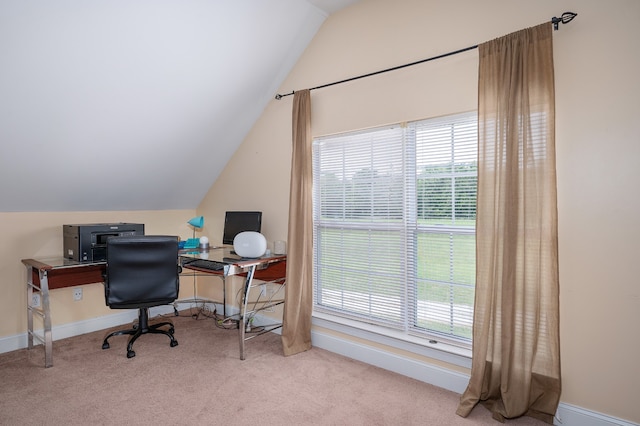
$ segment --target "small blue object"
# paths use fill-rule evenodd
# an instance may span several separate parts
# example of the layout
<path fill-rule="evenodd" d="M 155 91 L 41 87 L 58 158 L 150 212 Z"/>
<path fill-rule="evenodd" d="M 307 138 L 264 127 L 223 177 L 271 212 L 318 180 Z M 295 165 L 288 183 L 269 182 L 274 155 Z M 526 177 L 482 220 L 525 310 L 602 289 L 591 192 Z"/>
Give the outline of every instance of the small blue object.
<path fill-rule="evenodd" d="M 193 249 L 198 247 L 199 243 L 199 238 L 190 238 L 185 241 L 179 243 L 184 243 L 183 247 L 181 248 L 186 249 Z"/>
<path fill-rule="evenodd" d="M 184 249 L 184 247 L 186 242 L 184 241 L 179 241 L 178 246 L 179 249 Z"/>

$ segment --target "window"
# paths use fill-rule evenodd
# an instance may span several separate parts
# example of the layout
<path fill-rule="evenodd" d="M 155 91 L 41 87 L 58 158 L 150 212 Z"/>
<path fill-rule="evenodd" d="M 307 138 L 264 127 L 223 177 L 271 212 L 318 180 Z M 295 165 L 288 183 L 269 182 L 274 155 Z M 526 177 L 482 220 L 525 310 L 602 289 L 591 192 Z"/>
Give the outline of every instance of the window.
<path fill-rule="evenodd" d="M 471 340 L 475 278 L 475 232 L 477 169 L 477 114 L 473 112 L 412 123 L 314 139 L 314 311 L 358 321 L 431 339 L 470 346 Z"/>

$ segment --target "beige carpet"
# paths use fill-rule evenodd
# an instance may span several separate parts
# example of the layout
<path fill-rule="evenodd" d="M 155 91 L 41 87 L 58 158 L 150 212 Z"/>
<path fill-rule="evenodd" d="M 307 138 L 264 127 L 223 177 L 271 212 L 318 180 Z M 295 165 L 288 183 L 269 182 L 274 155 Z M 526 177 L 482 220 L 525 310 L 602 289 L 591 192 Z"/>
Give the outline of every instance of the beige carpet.
<path fill-rule="evenodd" d="M 454 414 L 460 395 L 317 348 L 291 357 L 283 357 L 279 336 L 271 333 L 254 338 L 247 343 L 246 360 L 240 362 L 237 331 L 219 329 L 211 318 L 194 319 L 186 315 L 172 318 L 176 326 L 175 335 L 180 344 L 172 349 L 166 336 L 145 334 L 135 344 L 136 358 L 126 359 L 126 336 L 112 337 L 110 350 L 100 349 L 105 332 L 96 332 L 54 342 L 54 367 L 43 369 L 44 354 L 41 348 L 0 354 L 0 424 L 5 425 L 300 425 L 465 425 L 498 424 L 484 407 L 478 406 L 467 420 Z M 519 418 L 508 423 L 519 425 L 543 425 L 532 418 Z"/>

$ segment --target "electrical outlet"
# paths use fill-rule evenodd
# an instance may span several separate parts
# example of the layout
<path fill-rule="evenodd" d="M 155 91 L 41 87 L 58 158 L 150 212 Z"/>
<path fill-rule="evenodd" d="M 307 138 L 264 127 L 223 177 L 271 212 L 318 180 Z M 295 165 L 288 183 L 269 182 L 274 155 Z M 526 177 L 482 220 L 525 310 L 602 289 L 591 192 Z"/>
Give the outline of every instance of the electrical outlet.
<path fill-rule="evenodd" d="M 73 297 L 74 301 L 78 301 L 82 300 L 83 296 L 83 293 L 82 288 L 74 288 L 73 295 Z"/>
<path fill-rule="evenodd" d="M 34 307 L 40 307 L 40 294 L 38 293 L 33 293 L 32 296 L 31 306 Z"/>

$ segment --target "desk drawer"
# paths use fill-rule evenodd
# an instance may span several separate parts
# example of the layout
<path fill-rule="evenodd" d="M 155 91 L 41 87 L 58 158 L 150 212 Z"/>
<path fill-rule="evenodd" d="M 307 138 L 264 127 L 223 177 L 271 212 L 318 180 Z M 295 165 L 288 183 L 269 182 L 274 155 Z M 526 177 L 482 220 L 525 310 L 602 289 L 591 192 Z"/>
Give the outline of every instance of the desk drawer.
<path fill-rule="evenodd" d="M 279 283 L 283 283 L 286 276 L 286 260 L 274 263 L 264 269 L 259 269 L 255 271 L 254 275 L 254 279 L 265 281 L 276 281 Z"/>
<path fill-rule="evenodd" d="M 48 280 L 48 286 L 50 290 L 55 289 L 87 284 L 103 282 L 103 275 L 106 269 L 106 265 L 92 265 L 75 268 L 50 269 L 47 274 Z M 32 281 L 34 285 L 40 287 L 39 271 L 36 269 L 32 269 Z"/>

